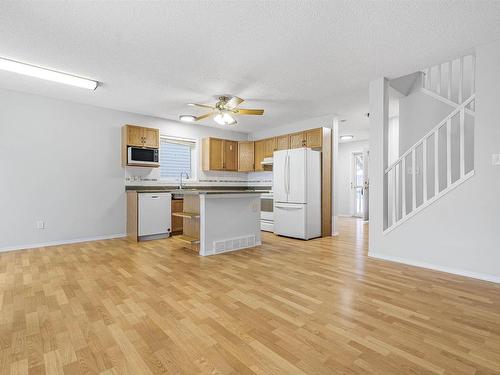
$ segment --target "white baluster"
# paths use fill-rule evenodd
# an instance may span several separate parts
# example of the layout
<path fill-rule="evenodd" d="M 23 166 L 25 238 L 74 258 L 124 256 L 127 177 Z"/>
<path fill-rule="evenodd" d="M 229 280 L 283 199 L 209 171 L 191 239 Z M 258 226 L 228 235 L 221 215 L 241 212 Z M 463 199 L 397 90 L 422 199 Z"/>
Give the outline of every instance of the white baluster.
<path fill-rule="evenodd" d="M 392 224 L 393 226 L 396 222 L 396 166 L 391 170 L 395 171 L 393 172 L 394 176 L 393 179 L 393 183 L 394 187 L 392 197 Z"/>
<path fill-rule="evenodd" d="M 438 65 L 437 78 L 437 83 L 436 90 L 437 94 L 440 94 L 441 92 L 441 88 L 442 64 L 440 64 Z"/>
<path fill-rule="evenodd" d="M 472 58 L 471 77 L 471 96 L 475 94 L 475 56 L 473 55 L 470 57 Z M 470 107 L 473 112 L 475 108 L 475 102 L 474 100 L 470 103 Z"/>
<path fill-rule="evenodd" d="M 452 61 L 448 62 L 448 88 L 447 97 L 450 101 L 451 100 L 452 90 Z"/>
<path fill-rule="evenodd" d="M 412 160 L 412 213 L 416 208 L 416 154 L 415 149 L 414 147 L 411 154 Z"/>
<path fill-rule="evenodd" d="M 465 174 L 465 110 L 463 106 L 460 110 L 460 177 L 462 178 Z"/>
<path fill-rule="evenodd" d="M 462 104 L 463 100 L 463 57 L 459 58 L 459 84 L 458 99 L 458 103 L 461 104 Z"/>
<path fill-rule="evenodd" d="M 448 188 L 451 184 L 451 119 L 448 119 L 446 124 L 446 128 L 447 156 L 446 163 L 447 165 L 447 186 Z"/>
<path fill-rule="evenodd" d="M 401 168 L 402 170 L 402 175 L 401 173 L 402 179 L 402 217 L 403 219 L 406 215 L 406 158 L 405 156 L 402 160 Z"/>
<path fill-rule="evenodd" d="M 424 204 L 427 200 L 427 138 L 424 138 L 423 143 L 423 157 L 422 166 L 423 186 L 423 202 Z"/>
<path fill-rule="evenodd" d="M 439 129 L 437 129 L 434 133 L 434 159 L 435 167 L 434 165 L 435 183 L 435 192 L 434 197 L 438 196 L 439 190 Z"/>

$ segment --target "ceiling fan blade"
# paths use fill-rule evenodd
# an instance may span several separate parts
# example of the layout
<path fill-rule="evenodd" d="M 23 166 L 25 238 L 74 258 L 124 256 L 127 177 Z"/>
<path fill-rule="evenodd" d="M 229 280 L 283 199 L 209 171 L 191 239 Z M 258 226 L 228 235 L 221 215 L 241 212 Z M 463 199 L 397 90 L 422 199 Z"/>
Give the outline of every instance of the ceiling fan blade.
<path fill-rule="evenodd" d="M 264 110 L 262 109 L 235 109 L 236 113 L 243 115 L 262 115 L 264 114 Z"/>
<path fill-rule="evenodd" d="M 209 117 L 213 115 L 213 112 L 212 112 L 196 117 L 195 116 L 195 121 L 198 121 Z"/>
<path fill-rule="evenodd" d="M 215 107 L 210 105 L 204 104 L 192 103 L 188 103 L 189 106 L 194 106 L 206 108 L 215 109 Z"/>
<path fill-rule="evenodd" d="M 225 107 L 228 109 L 233 109 L 235 108 L 245 100 L 238 97 L 234 96 L 225 104 Z"/>

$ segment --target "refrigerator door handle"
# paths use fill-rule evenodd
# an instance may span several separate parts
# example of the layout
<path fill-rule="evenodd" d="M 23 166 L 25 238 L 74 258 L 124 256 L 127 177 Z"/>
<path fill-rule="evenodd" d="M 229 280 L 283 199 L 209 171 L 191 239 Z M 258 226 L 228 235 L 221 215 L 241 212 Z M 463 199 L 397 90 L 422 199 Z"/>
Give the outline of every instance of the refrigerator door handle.
<path fill-rule="evenodd" d="M 278 209 L 291 210 L 301 210 L 305 208 L 301 206 L 283 206 L 278 204 L 274 207 Z"/>

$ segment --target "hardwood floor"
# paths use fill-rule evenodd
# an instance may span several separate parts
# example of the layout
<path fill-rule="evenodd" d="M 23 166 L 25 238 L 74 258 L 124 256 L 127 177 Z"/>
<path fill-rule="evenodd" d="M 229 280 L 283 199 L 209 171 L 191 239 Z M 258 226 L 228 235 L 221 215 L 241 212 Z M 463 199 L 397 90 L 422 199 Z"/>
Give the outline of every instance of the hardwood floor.
<path fill-rule="evenodd" d="M 0 374 L 154 374 L 158 373 L 263 374 L 500 374 L 500 285 L 368 258 L 366 254 L 366 226 L 353 220 L 343 219 L 341 236 L 304 242 L 265 234 L 263 247 L 204 258 L 182 249 L 179 241 L 171 239 L 136 244 L 121 240 L 110 240 L 0 254 Z"/>

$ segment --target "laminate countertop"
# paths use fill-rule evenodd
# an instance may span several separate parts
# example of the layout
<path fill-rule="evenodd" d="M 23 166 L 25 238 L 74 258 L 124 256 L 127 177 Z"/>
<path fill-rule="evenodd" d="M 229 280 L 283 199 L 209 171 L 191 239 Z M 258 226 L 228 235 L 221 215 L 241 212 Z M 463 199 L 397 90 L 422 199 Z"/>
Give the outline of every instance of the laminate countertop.
<path fill-rule="evenodd" d="M 168 190 L 164 189 L 158 190 L 153 190 L 150 189 L 146 190 L 127 190 L 138 193 L 170 193 L 178 195 L 192 195 L 211 194 L 209 195 L 218 194 L 259 194 L 268 193 L 269 190 L 227 190 L 209 190 L 187 189 L 176 189 Z"/>

